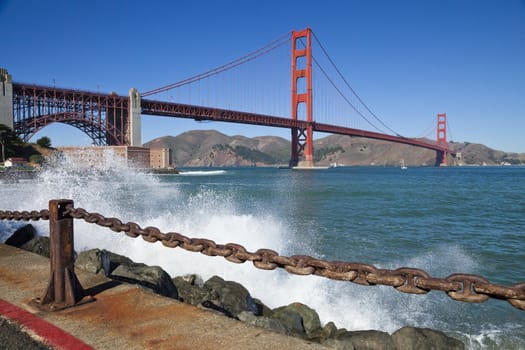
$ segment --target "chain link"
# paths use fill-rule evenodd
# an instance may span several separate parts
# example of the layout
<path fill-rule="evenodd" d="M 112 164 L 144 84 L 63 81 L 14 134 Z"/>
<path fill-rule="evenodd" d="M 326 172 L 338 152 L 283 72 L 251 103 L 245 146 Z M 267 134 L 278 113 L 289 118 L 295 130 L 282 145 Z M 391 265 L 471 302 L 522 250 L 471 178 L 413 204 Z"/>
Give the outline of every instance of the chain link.
<path fill-rule="evenodd" d="M 454 274 L 447 277 L 446 280 L 452 282 L 459 282 L 461 285 L 460 289 L 456 291 L 451 291 L 447 292 L 448 296 L 455 300 L 463 301 L 467 302 L 478 303 L 483 302 L 489 299 L 490 295 L 478 293 L 476 290 L 476 285 L 481 284 L 486 286 L 490 284 L 489 281 L 482 277 L 476 275 L 464 274 Z"/>
<path fill-rule="evenodd" d="M 218 244 L 211 240 L 200 238 L 190 238 L 175 232 L 162 233 L 157 227 L 150 227 L 142 228 L 134 222 L 123 223 L 117 218 L 107 218 L 100 214 L 87 212 L 84 208 L 75 208 L 70 203 L 63 214 L 108 228 L 115 232 L 123 232 L 130 237 L 135 238 L 141 236 L 146 241 L 152 243 L 159 241 L 166 247 L 174 248 L 179 247 L 188 251 L 201 253 L 210 256 L 220 256 L 233 263 L 242 263 L 251 261 L 256 268 L 267 270 L 282 268 L 290 273 L 300 275 L 315 275 L 331 279 L 351 282 L 363 285 L 381 285 L 390 286 L 403 293 L 420 294 L 425 294 L 432 290 L 444 291 L 452 299 L 465 302 L 476 303 L 483 302 L 490 298 L 505 300 L 518 309 L 525 310 L 525 282 L 516 284 L 511 287 L 493 284 L 481 276 L 468 274 L 453 274 L 443 279 L 431 277 L 428 273 L 421 269 L 404 267 L 393 270 L 376 268 L 375 266 L 361 263 L 320 260 L 307 255 L 283 256 L 270 249 L 260 249 L 255 252 L 249 252 L 241 245 L 233 243 Z M 49 220 L 49 210 L 39 211 L 0 211 L 0 220 Z"/>
<path fill-rule="evenodd" d="M 0 211 L 0 220 L 32 221 L 45 220 L 49 220 L 49 210 L 44 209 L 39 211 L 34 210 L 32 211 Z"/>

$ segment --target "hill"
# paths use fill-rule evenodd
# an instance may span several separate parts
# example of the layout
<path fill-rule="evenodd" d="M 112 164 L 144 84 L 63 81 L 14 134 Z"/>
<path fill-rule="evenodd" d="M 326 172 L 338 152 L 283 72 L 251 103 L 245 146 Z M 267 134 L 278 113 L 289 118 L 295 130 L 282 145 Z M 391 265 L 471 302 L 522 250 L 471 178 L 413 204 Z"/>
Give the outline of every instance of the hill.
<path fill-rule="evenodd" d="M 271 136 L 265 136 L 250 138 L 242 136 L 228 136 L 214 130 L 200 130 L 186 132 L 176 136 L 164 136 L 147 142 L 143 146 L 152 148 L 161 147 L 172 148 L 173 162 L 179 167 L 190 167 L 205 166 L 209 167 L 230 166 L 266 166 L 287 165 L 290 157 L 290 141 L 279 137 Z M 342 165 L 354 165 L 399 166 L 402 160 L 409 166 L 432 166 L 435 162 L 435 151 L 407 145 L 393 143 L 384 141 L 338 135 L 331 135 L 314 141 L 314 156 L 316 165 L 328 165 L 335 163 Z M 459 164 L 464 165 L 478 165 L 525 164 L 525 153 L 511 153 L 494 150 L 480 144 L 451 142 L 447 147 L 461 153 L 457 160 L 449 157 L 449 165 Z"/>
<path fill-rule="evenodd" d="M 228 136 L 213 130 L 203 130 L 186 132 L 175 137 L 169 136 L 157 138 L 143 145 L 150 148 L 159 147 L 172 148 L 173 162 L 178 166 L 264 166 L 288 163 L 290 142 L 278 137 L 268 136 L 249 138 L 242 136 Z"/>

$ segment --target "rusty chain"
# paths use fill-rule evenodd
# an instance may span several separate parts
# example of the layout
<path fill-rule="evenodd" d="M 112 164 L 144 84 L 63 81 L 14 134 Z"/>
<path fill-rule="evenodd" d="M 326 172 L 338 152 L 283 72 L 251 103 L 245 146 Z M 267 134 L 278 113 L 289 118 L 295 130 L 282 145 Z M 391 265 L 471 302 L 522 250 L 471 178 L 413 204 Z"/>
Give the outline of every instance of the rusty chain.
<path fill-rule="evenodd" d="M 28 221 L 49 220 L 49 210 L 45 209 L 39 211 L 33 210 L 35 211 L 0 211 L 0 220 L 9 220 L 24 221 Z"/>
<path fill-rule="evenodd" d="M 348 281 L 363 285 L 381 285 L 390 286 L 403 293 L 418 294 L 425 294 L 432 290 L 444 291 L 452 300 L 474 303 L 484 302 L 490 298 L 505 300 L 518 309 L 525 310 L 525 283 L 518 283 L 510 287 L 490 283 L 487 279 L 477 275 L 456 273 L 444 278 L 434 278 L 422 269 L 404 267 L 393 270 L 387 269 L 380 269 L 368 264 L 353 262 L 329 261 L 317 259 L 307 255 L 282 256 L 270 249 L 260 249 L 255 252 L 249 252 L 241 245 L 233 243 L 218 244 L 211 240 L 200 238 L 190 238 L 175 232 L 162 233 L 157 227 L 147 227 L 143 228 L 133 222 L 122 223 L 118 218 L 106 217 L 98 213 L 91 213 L 82 208 L 75 208 L 69 204 L 63 214 L 108 228 L 115 232 L 123 232 L 128 236 L 134 238 L 141 236 L 146 241 L 152 243 L 159 241 L 166 247 L 174 248 L 179 247 L 188 251 L 197 252 L 210 256 L 220 256 L 231 262 L 242 263 L 249 261 L 257 268 L 267 270 L 282 268 L 291 274 L 304 275 L 315 275 L 335 280 Z M 39 211 L 23 212 L 0 211 L 0 219 L 15 220 L 49 220 L 49 213 L 46 209 Z"/>

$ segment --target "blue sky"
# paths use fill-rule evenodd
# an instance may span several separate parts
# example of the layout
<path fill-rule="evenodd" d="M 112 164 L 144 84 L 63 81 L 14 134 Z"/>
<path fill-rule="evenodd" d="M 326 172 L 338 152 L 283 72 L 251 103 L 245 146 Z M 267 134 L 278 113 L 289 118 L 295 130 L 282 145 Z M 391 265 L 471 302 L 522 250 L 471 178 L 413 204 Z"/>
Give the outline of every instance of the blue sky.
<path fill-rule="evenodd" d="M 126 93 L 131 86 L 146 91 L 206 71 L 252 51 L 291 30 L 310 26 L 346 78 L 367 104 L 386 124 L 405 136 L 417 136 L 434 122 L 437 113 L 447 112 L 452 140 L 480 143 L 504 151 L 525 152 L 525 0 L 485 1 L 464 0 L 392 1 L 387 0 L 301 1 L 272 0 L 268 1 L 74 1 L 68 0 L 28 1 L 0 0 L 0 23 L 4 34 L 0 48 L 0 66 L 8 69 L 15 81 L 95 91 Z M 175 135 L 193 129 L 215 129 L 229 135 L 275 135 L 289 138 L 289 131 L 238 124 L 215 123 L 199 124 L 193 121 L 158 117 L 143 117 L 143 142 L 165 135 Z M 36 137 L 49 136 L 54 146 L 89 144 L 87 136 L 72 127 L 54 124 L 43 129 Z"/>

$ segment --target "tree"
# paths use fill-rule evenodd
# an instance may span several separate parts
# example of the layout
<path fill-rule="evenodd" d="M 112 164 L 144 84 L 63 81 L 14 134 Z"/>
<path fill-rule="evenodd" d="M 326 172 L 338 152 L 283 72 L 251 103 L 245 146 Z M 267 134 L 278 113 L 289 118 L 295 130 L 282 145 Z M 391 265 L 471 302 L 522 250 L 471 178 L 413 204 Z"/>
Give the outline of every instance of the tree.
<path fill-rule="evenodd" d="M 41 165 L 43 164 L 45 159 L 42 155 L 38 154 L 34 154 L 29 157 L 29 161 L 32 163 L 40 164 Z"/>
<path fill-rule="evenodd" d="M 2 150 L 2 157 L 6 159 L 17 155 L 17 151 L 19 147 L 23 146 L 23 143 L 10 128 L 3 124 L 0 124 L 0 139 Z M 5 161 L 2 158 L 1 161 Z"/>
<path fill-rule="evenodd" d="M 36 141 L 37 145 L 41 146 L 39 147 L 50 148 L 51 146 L 51 141 L 49 137 L 45 136 L 43 137 L 42 137 Z"/>
<path fill-rule="evenodd" d="M 3 154 L 0 155 L 0 157 L 5 156 L 5 160 L 11 157 L 21 157 L 27 159 L 34 154 L 39 154 L 39 152 L 30 144 L 24 142 L 14 133 L 12 129 L 3 124 L 0 124 L 0 138 Z M 1 157 L 0 161 L 2 161 Z"/>

